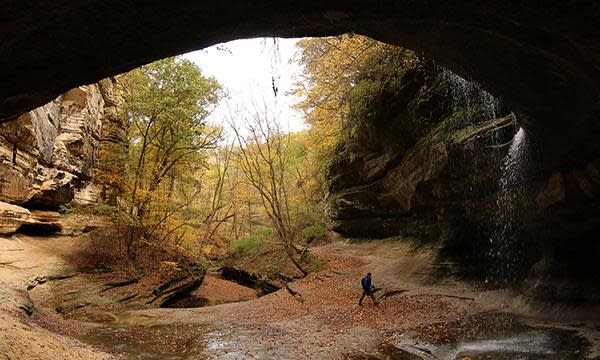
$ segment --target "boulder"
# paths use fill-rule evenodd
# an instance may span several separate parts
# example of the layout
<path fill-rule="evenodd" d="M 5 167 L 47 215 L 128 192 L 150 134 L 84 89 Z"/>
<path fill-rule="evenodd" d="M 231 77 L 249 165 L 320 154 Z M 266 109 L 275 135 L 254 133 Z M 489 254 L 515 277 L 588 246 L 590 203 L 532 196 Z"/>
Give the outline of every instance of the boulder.
<path fill-rule="evenodd" d="M 97 203 L 101 195 L 102 190 L 100 186 L 94 183 L 88 183 L 85 187 L 76 189 L 74 193 L 73 200 L 69 203 L 73 206 L 77 206 L 86 205 Z"/>
<path fill-rule="evenodd" d="M 22 224 L 18 231 L 21 233 L 31 235 L 37 235 L 46 236 L 60 233 L 63 228 L 61 221 L 63 216 L 57 212 L 50 211 L 32 210 L 31 213 L 31 220 L 26 223 Z"/>
<path fill-rule="evenodd" d="M 40 165 L 37 170 L 35 183 L 33 185 L 34 193 L 30 200 L 26 203 L 28 207 L 52 209 L 57 209 L 62 205 L 68 204 L 75 196 L 75 190 L 78 180 L 77 176 L 65 171 L 62 171 L 55 168 L 48 168 Z"/>
<path fill-rule="evenodd" d="M 18 228 L 23 224 L 31 221 L 31 213 L 26 209 L 22 207 L 4 202 L 0 202 L 0 235 L 6 235 L 15 233 Z"/>
<path fill-rule="evenodd" d="M 52 211 L 38 210 L 31 210 L 30 212 L 32 221 L 42 223 L 59 223 L 63 217 L 59 212 Z"/>

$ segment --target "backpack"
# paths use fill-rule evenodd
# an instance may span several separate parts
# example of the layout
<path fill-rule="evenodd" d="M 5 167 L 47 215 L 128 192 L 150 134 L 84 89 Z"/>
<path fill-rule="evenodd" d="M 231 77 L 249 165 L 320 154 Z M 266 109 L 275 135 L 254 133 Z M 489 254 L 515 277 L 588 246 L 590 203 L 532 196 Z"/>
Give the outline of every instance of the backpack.
<path fill-rule="evenodd" d="M 366 276 L 361 279 L 361 284 L 362 288 L 366 290 L 370 290 L 370 284 L 366 284 L 368 283 L 368 278 Z"/>

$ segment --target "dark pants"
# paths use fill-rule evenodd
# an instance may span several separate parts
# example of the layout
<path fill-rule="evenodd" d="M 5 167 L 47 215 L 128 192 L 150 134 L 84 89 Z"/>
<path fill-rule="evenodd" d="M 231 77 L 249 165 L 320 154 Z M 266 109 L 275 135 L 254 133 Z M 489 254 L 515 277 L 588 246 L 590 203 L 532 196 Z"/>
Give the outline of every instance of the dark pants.
<path fill-rule="evenodd" d="M 372 290 L 363 289 L 363 292 L 361 297 L 359 301 L 359 305 L 362 305 L 362 302 L 365 296 L 369 296 L 372 300 L 375 305 L 377 305 L 377 303 L 376 301 Z"/>

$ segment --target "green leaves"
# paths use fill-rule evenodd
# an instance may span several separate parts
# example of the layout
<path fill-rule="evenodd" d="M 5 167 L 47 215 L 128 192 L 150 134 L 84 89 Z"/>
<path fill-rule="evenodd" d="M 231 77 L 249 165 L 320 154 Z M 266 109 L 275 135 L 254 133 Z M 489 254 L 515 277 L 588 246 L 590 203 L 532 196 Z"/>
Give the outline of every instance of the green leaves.
<path fill-rule="evenodd" d="M 164 228 L 165 234 L 172 234 L 170 228 L 177 229 L 182 225 L 162 226 L 171 219 L 182 218 L 179 213 L 190 205 L 189 193 L 197 193 L 194 189 L 206 166 L 207 151 L 216 147 L 221 135 L 221 129 L 207 124 L 206 119 L 223 95 L 223 90 L 215 79 L 203 76 L 200 69 L 193 62 L 178 57 L 174 57 L 155 62 L 134 70 L 124 76 L 121 80 L 124 85 L 126 95 L 122 115 L 129 122 L 129 169 L 128 179 L 130 214 L 136 214 L 140 223 L 152 229 L 149 236 L 156 236 L 156 230 Z"/>

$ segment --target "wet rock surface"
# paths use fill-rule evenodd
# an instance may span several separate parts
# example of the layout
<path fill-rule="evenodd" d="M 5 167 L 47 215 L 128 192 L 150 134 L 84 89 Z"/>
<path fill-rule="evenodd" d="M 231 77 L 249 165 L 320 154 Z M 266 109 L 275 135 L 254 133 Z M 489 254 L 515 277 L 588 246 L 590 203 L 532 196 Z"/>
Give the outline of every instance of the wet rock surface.
<path fill-rule="evenodd" d="M 235 302 L 245 301 L 257 298 L 260 293 L 253 288 L 241 285 L 235 282 L 223 279 L 219 272 L 213 271 L 207 273 L 202 280 L 201 284 L 195 288 L 189 289 L 191 290 L 162 304 L 162 307 L 175 308 L 188 308 L 206 306 L 212 306 L 220 304 Z"/>
<path fill-rule="evenodd" d="M 296 290 L 303 294 L 305 301 L 301 302 L 285 289 L 250 301 L 192 309 L 159 309 L 119 314 L 121 320 L 109 326 L 97 328 L 78 337 L 83 340 L 126 358 L 223 359 L 255 358 L 300 359 L 463 359 L 467 357 L 497 359 L 582 359 L 593 355 L 590 343 L 595 335 L 584 337 L 579 330 L 592 329 L 593 323 L 574 325 L 554 323 L 512 314 L 510 307 L 496 307 L 489 292 L 472 289 L 458 283 L 423 286 L 418 279 L 433 269 L 429 255 L 417 260 L 403 253 L 406 249 L 402 244 L 373 242 L 360 245 L 330 245 L 316 251 L 327 256 L 329 263 L 325 270 L 293 283 Z M 366 268 L 377 274 L 374 281 L 388 290 L 401 288 L 405 291 L 383 298 L 378 307 L 356 305 L 360 292 L 359 278 Z M 511 295 L 495 299 L 506 303 Z"/>
<path fill-rule="evenodd" d="M 506 360 L 518 358 L 535 360 L 542 359 L 579 359 L 585 356 L 589 343 L 574 331 L 555 329 L 536 330 L 534 329 L 504 328 L 498 326 L 488 334 L 479 333 L 476 338 L 463 340 L 455 343 L 449 342 L 442 344 L 432 344 L 422 340 L 406 338 L 397 340 L 394 344 L 382 349 L 380 353 L 384 356 L 395 351 L 405 352 L 416 359 L 435 359 L 450 360 L 470 358 L 475 359 L 479 358 L 497 360 Z M 402 359 L 402 356 L 392 358 Z"/>
<path fill-rule="evenodd" d="M 375 98 L 369 100 L 364 111 L 351 111 L 347 133 L 336 150 L 336 156 L 329 169 L 329 209 L 336 230 L 351 238 L 372 237 L 409 236 L 422 243 L 434 243 L 444 250 L 443 255 L 458 264 L 456 271 L 482 281 L 521 284 L 529 295 L 548 301 L 596 303 L 600 297 L 600 273 L 596 259 L 600 254 L 596 239 L 600 233 L 600 181 L 597 156 L 593 150 L 584 157 L 548 158 L 543 146 L 526 130 L 517 131 L 518 116 L 511 114 L 496 100 L 477 85 L 445 71 L 439 71 L 425 61 L 400 68 L 384 67 L 368 78 L 393 78 Z M 582 145 L 589 150 L 595 146 L 585 141 Z M 520 133 L 521 143 L 515 142 Z"/>

